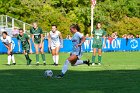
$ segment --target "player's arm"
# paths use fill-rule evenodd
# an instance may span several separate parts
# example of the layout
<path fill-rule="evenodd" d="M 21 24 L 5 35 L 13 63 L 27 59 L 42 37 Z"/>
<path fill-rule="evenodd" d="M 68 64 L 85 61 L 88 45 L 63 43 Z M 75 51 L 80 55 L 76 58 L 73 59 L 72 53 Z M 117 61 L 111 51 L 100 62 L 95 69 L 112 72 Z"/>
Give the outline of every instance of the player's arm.
<path fill-rule="evenodd" d="M 31 34 L 31 37 L 34 44 L 34 34 Z"/>
<path fill-rule="evenodd" d="M 59 35 L 60 38 L 61 48 L 63 48 L 63 38 L 61 32 Z"/>
<path fill-rule="evenodd" d="M 44 37 L 42 33 L 41 36 L 41 45 L 43 43 Z"/>
<path fill-rule="evenodd" d="M 40 29 L 41 41 L 40 43 L 43 44 L 44 37 L 43 34 L 42 28 L 40 28 Z"/>
<path fill-rule="evenodd" d="M 4 46 L 9 50 L 11 50 L 11 43 L 7 45 L 7 44 L 4 43 Z"/>
<path fill-rule="evenodd" d="M 80 36 L 81 40 L 81 42 L 75 47 L 78 47 L 82 45 L 85 41 L 85 37 L 84 36 Z"/>
<path fill-rule="evenodd" d="M 29 36 L 27 34 L 25 35 L 26 37 L 27 42 L 28 41 L 30 48 L 30 53 L 32 53 L 32 47 Z"/>
<path fill-rule="evenodd" d="M 82 45 L 85 41 L 85 37 L 83 35 L 81 38 L 81 43 L 78 45 Z"/>
<path fill-rule="evenodd" d="M 10 36 L 8 39 L 9 42 L 8 47 L 10 48 L 8 48 L 11 53 L 12 51 L 12 47 L 11 49 L 12 43 L 12 38 Z"/>
<path fill-rule="evenodd" d="M 31 36 L 33 42 L 34 44 L 34 35 L 32 31 L 32 27 L 30 30 Z"/>

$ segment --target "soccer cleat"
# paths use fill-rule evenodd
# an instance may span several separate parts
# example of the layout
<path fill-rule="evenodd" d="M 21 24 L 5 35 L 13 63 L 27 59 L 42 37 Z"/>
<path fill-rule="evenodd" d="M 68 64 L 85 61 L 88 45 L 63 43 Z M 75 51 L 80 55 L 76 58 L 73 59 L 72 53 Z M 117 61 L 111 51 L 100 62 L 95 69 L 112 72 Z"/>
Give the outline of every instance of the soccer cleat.
<path fill-rule="evenodd" d="M 92 63 L 92 66 L 96 65 L 94 64 L 96 63 Z"/>
<path fill-rule="evenodd" d="M 55 65 L 56 65 L 56 63 L 52 64 Z"/>
<path fill-rule="evenodd" d="M 90 66 L 90 60 L 88 59 L 87 61 L 87 65 Z"/>
<path fill-rule="evenodd" d="M 38 63 L 37 61 L 36 66 L 39 66 L 39 62 Z"/>
<path fill-rule="evenodd" d="M 83 61 L 85 65 L 86 63 L 89 67 L 90 65 L 90 60 L 89 59 L 85 61 Z"/>
<path fill-rule="evenodd" d="M 58 75 L 54 78 L 59 78 L 57 79 L 62 78 L 64 77 L 64 74 L 59 74 L 61 75 Z"/>
<path fill-rule="evenodd" d="M 16 63 L 13 63 L 13 65 L 16 65 Z"/>
<path fill-rule="evenodd" d="M 10 66 L 10 64 L 5 64 L 8 66 Z"/>
<path fill-rule="evenodd" d="M 43 65 L 45 66 L 46 64 L 44 61 Z"/>
<path fill-rule="evenodd" d="M 30 58 L 29 60 L 29 64 L 27 65 L 30 65 L 32 60 Z"/>
<path fill-rule="evenodd" d="M 55 66 L 58 66 L 58 64 L 55 64 Z"/>
<path fill-rule="evenodd" d="M 101 65 L 101 63 L 98 63 L 98 65 Z"/>

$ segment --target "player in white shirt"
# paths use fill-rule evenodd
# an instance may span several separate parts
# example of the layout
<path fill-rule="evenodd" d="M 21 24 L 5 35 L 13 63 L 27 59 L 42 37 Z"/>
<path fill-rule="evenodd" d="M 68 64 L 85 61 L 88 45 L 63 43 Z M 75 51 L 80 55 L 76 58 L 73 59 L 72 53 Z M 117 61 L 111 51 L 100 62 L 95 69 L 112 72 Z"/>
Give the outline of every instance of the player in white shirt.
<path fill-rule="evenodd" d="M 52 25 L 52 29 L 49 33 L 48 38 L 48 43 L 49 51 L 51 51 L 54 63 L 55 66 L 59 65 L 58 64 L 59 58 L 59 54 L 60 46 L 62 49 L 63 45 L 63 39 L 60 31 L 57 30 L 57 26 L 56 25 Z"/>
<path fill-rule="evenodd" d="M 85 39 L 85 37 L 78 31 L 80 31 L 80 27 L 76 24 L 74 24 L 70 26 L 70 30 L 73 35 L 71 42 L 72 40 L 72 51 L 70 55 L 70 58 L 69 56 L 65 62 L 60 75 L 59 75 L 55 78 L 62 78 L 65 74 L 68 69 L 68 66 L 70 62 L 72 66 L 76 66 L 82 64 L 87 64 L 89 66 L 90 65 L 89 60 L 85 61 L 81 60 L 80 59 L 82 55 L 82 44 L 84 43 Z"/>
<path fill-rule="evenodd" d="M 7 32 L 3 31 L 5 32 L 2 32 L 2 35 L 1 40 L 5 46 L 8 50 L 7 55 L 8 53 L 8 61 L 7 65 L 10 65 L 11 59 L 13 63 L 13 65 L 17 65 L 16 64 L 13 53 L 12 52 L 13 49 L 12 44 L 12 40 L 10 36 L 8 36 Z"/>

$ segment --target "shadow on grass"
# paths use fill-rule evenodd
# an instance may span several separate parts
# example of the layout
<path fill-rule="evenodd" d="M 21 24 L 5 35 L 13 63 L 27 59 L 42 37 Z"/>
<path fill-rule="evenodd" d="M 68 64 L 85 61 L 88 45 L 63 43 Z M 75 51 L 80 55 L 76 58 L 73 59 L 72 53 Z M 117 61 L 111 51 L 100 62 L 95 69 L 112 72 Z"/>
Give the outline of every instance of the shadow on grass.
<path fill-rule="evenodd" d="M 0 93 L 140 93 L 140 87 L 139 89 L 140 83 L 140 70 L 118 70 L 106 71 L 108 70 L 102 71 L 73 71 L 69 70 L 65 77 L 61 79 L 48 78 L 44 78 L 43 76 L 44 70 L 40 69 L 31 69 L 25 70 L 27 69 L 20 70 L 22 69 L 16 70 L 11 70 L 0 70 Z M 60 71 L 56 70 L 53 70 L 54 74 L 59 74 Z"/>

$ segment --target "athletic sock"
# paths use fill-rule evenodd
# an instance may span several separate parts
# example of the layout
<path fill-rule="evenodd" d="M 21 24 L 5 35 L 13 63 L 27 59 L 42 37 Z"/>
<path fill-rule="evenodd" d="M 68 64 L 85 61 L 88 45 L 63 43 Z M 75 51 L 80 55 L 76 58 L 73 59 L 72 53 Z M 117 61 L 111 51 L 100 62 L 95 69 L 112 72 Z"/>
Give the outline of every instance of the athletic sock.
<path fill-rule="evenodd" d="M 13 54 L 12 53 L 11 58 L 13 63 L 15 63 L 15 59 Z"/>
<path fill-rule="evenodd" d="M 39 54 L 36 54 L 36 62 L 39 62 Z"/>
<path fill-rule="evenodd" d="M 101 63 L 102 57 L 101 55 L 98 55 L 98 62 Z"/>
<path fill-rule="evenodd" d="M 67 72 L 69 63 L 70 63 L 69 60 L 66 60 L 63 66 L 62 70 L 62 74 L 65 74 Z"/>
<path fill-rule="evenodd" d="M 8 63 L 6 63 L 10 65 L 11 57 L 11 56 L 12 55 L 8 55 Z"/>
<path fill-rule="evenodd" d="M 77 60 L 75 64 L 74 65 L 76 66 L 84 63 L 84 61 L 82 60 Z"/>
<path fill-rule="evenodd" d="M 56 63 L 56 56 L 54 54 L 53 59 L 54 63 Z"/>
<path fill-rule="evenodd" d="M 58 64 L 59 59 L 59 55 L 56 55 L 55 58 L 55 63 Z"/>
<path fill-rule="evenodd" d="M 27 65 L 30 59 L 28 54 L 25 54 L 25 57 L 27 61 Z"/>
<path fill-rule="evenodd" d="M 45 55 L 46 54 L 41 54 L 43 62 L 46 62 Z"/>
<path fill-rule="evenodd" d="M 92 63 L 95 63 L 95 57 L 97 56 L 92 56 Z"/>

